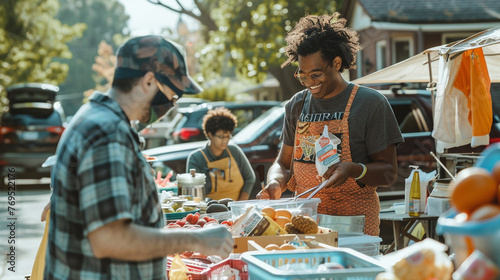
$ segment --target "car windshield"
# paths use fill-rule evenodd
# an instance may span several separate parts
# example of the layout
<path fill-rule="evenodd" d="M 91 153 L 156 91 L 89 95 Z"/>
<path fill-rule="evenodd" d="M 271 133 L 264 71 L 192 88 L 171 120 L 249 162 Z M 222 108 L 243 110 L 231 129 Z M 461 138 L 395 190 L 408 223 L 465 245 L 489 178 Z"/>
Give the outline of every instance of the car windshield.
<path fill-rule="evenodd" d="M 233 141 L 238 144 L 248 143 L 253 141 L 262 134 L 261 132 L 266 130 L 276 122 L 276 120 L 280 120 L 283 116 L 284 112 L 284 107 L 277 106 L 270 109 L 250 123 L 233 137 Z"/>

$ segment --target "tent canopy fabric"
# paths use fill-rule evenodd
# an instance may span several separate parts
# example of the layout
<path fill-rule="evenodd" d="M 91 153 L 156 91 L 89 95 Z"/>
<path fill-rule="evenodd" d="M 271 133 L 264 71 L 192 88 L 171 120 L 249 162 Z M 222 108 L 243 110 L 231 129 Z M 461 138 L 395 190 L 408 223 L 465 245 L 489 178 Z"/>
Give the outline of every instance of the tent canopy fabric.
<path fill-rule="evenodd" d="M 482 47 L 485 57 L 492 84 L 500 82 L 500 27 L 496 27 L 478 33 L 467 38 L 456 42 L 431 48 L 396 64 L 392 65 L 373 73 L 355 80 L 352 82 L 359 84 L 379 84 L 402 83 L 426 83 L 431 81 L 431 77 L 429 67 L 429 57 L 431 62 L 432 82 L 438 82 L 438 61 L 440 56 L 445 56 L 449 55 L 452 59 L 456 55 L 466 50 Z"/>

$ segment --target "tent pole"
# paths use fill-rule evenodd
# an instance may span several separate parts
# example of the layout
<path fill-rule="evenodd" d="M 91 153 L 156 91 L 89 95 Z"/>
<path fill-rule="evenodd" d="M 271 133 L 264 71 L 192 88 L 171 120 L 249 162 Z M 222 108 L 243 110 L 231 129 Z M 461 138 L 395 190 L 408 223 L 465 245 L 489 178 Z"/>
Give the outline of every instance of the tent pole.
<path fill-rule="evenodd" d="M 430 76 L 429 81 L 430 79 L 429 86 L 428 86 L 431 90 L 431 97 L 432 113 L 432 117 L 434 121 L 435 100 L 434 102 L 434 92 L 436 88 L 433 84 L 432 68 L 431 63 L 431 55 L 429 51 L 427 54 L 428 59 L 429 75 Z"/>

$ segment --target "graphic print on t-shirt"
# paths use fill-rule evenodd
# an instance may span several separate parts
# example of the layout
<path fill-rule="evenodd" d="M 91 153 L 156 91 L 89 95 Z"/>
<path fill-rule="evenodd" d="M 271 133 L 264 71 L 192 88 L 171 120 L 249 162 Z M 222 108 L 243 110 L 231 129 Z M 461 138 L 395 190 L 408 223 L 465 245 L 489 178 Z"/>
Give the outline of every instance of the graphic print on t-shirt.
<path fill-rule="evenodd" d="M 344 112 L 334 112 L 332 113 L 320 113 L 306 114 L 302 113 L 299 118 L 299 122 L 317 122 L 335 120 L 340 120 L 343 118 Z"/>
<path fill-rule="evenodd" d="M 320 138 L 322 134 L 312 135 L 307 135 L 301 134 L 296 138 L 294 158 L 296 162 L 297 161 L 304 163 L 308 163 L 315 164 L 315 144 L 316 140 Z M 337 152 L 340 157 L 342 153 L 342 145 L 338 144 L 337 147 Z M 341 139 L 341 133 L 336 133 L 332 135 L 334 135 L 339 139 Z M 299 122 L 299 130 L 300 128 L 300 124 Z"/>

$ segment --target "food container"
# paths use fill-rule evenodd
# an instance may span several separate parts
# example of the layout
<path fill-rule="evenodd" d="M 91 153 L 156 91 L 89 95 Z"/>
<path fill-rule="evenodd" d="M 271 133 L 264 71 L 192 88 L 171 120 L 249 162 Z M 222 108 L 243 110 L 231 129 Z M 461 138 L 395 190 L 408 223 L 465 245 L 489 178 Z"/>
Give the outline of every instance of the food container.
<path fill-rule="evenodd" d="M 257 210 L 260 212 L 263 208 L 267 207 L 271 207 L 275 209 L 286 209 L 290 211 L 293 215 L 298 214 L 305 215 L 309 216 L 315 220 L 317 220 L 317 208 L 322 199 L 318 198 L 313 198 L 309 199 L 305 198 L 300 198 L 295 201 L 294 202 L 294 198 L 284 198 L 277 200 L 270 200 L 266 199 L 258 200 L 234 201 L 227 204 L 231 211 L 233 218 L 237 217 L 246 212 L 246 209 L 253 206 Z"/>
<path fill-rule="evenodd" d="M 377 260 L 348 248 L 337 248 L 335 249 L 309 249 L 265 252 L 255 251 L 246 252 L 241 255 L 241 259 L 247 263 L 250 279 L 262 279 L 293 280 L 297 279 L 306 280 L 315 280 L 319 279 L 332 280 L 349 279 L 370 280 L 374 279 L 380 273 L 386 271 Z M 328 269 L 335 266 L 333 264 L 339 264 L 347 269 Z M 331 264 L 330 266 L 323 266 L 327 264 Z"/>
<path fill-rule="evenodd" d="M 177 175 L 177 179 L 178 191 L 179 196 L 190 196 L 196 201 L 204 201 L 206 196 L 205 191 L 206 175 L 202 173 L 196 173 L 196 169 L 190 169 L 190 173 L 186 173 Z"/>
<path fill-rule="evenodd" d="M 349 248 L 372 257 L 376 257 L 376 256 L 380 255 L 380 244 L 382 240 L 379 236 L 361 235 L 357 235 L 339 234 L 338 247 L 343 248 Z"/>
<path fill-rule="evenodd" d="M 353 234 L 357 234 L 362 235 L 364 231 L 365 219 L 365 215 L 343 216 L 339 216 L 322 214 L 318 214 L 318 225 L 332 230 L 336 230 L 340 234 L 346 233 Z"/>
<path fill-rule="evenodd" d="M 182 199 L 176 198 L 178 199 L 173 199 L 171 202 L 171 206 L 174 211 L 177 211 L 177 209 L 181 208 L 183 205 L 187 200 L 188 199 Z"/>

